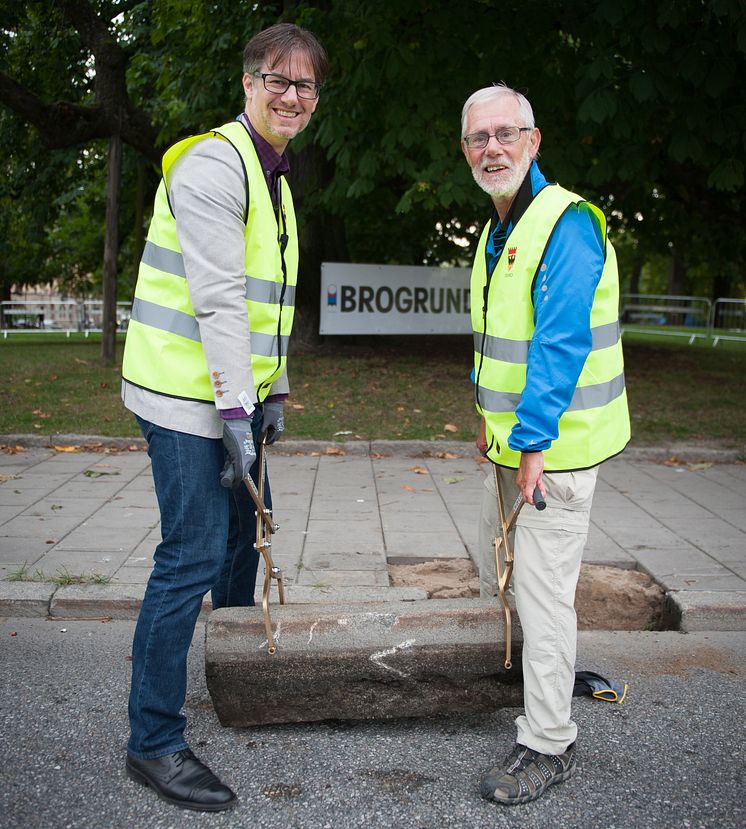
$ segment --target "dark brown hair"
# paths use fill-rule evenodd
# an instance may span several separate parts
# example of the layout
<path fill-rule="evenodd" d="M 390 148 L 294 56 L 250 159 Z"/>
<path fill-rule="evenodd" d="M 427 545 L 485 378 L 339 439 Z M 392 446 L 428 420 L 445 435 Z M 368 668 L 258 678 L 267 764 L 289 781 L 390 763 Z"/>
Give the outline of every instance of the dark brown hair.
<path fill-rule="evenodd" d="M 289 23 L 279 23 L 259 32 L 246 44 L 243 54 L 243 68 L 245 73 L 254 74 L 266 59 L 269 69 L 281 62 L 295 51 L 305 52 L 313 69 L 315 83 L 323 84 L 328 71 L 328 59 L 325 49 L 311 32 Z"/>

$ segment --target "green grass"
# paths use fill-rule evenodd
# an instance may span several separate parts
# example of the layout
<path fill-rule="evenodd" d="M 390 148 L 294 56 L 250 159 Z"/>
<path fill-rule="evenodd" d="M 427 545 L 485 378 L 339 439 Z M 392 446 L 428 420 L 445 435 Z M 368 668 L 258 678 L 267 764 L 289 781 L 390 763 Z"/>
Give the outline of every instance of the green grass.
<path fill-rule="evenodd" d="M 28 570 L 27 562 L 8 575 L 6 580 L 10 582 L 39 582 L 52 583 L 59 586 L 80 585 L 105 585 L 111 583 L 111 577 L 95 573 L 83 575 L 69 573 L 64 567 L 57 570 L 55 574 L 50 576 L 38 569 L 32 574 Z"/>
<path fill-rule="evenodd" d="M 293 351 L 290 362 L 291 397 L 286 407 L 286 433 L 289 438 L 332 440 L 376 439 L 473 440 L 477 423 L 470 380 L 471 352 L 470 337 L 368 338 L 327 338 L 324 347 Z M 743 447 L 746 429 L 746 348 L 715 348 L 672 338 L 624 337 L 628 389 L 633 425 L 633 444 L 650 445 L 676 441 Z M 0 434 L 18 433 L 135 436 L 139 434 L 131 414 L 120 404 L 120 368 L 102 368 L 98 338 L 71 338 L 48 334 L 0 339 Z"/>
<path fill-rule="evenodd" d="M 673 441 L 719 445 L 726 447 L 743 447 L 746 439 L 746 350 L 713 348 L 709 346 L 686 345 L 684 341 L 676 343 L 636 341 L 625 337 L 624 344 L 627 383 L 632 423 L 633 442 L 638 445 L 654 445 Z"/>

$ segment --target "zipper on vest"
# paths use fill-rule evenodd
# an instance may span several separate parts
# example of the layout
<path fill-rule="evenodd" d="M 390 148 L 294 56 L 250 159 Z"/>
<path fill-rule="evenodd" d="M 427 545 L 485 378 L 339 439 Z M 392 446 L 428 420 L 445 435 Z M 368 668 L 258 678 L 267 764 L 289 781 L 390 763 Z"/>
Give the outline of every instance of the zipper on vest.
<path fill-rule="evenodd" d="M 286 215 L 281 196 L 281 187 L 278 180 L 278 194 L 279 204 L 277 212 L 278 214 L 278 240 L 281 262 L 281 266 L 283 281 L 279 301 L 279 308 L 277 334 L 277 345 L 278 353 L 277 370 L 281 369 L 282 361 L 282 315 L 287 285 L 287 268 L 284 254 L 288 244 L 289 238 L 286 232 Z M 257 392 L 257 398 L 265 387 L 270 388 L 272 383 L 266 380 L 265 383 L 261 384 Z"/>
<path fill-rule="evenodd" d="M 485 267 L 486 281 L 483 290 L 483 305 L 482 309 L 483 323 L 483 327 L 482 338 L 480 346 L 480 357 L 479 364 L 475 373 L 475 397 L 477 404 L 482 408 L 479 398 L 479 379 L 483 362 L 487 322 L 488 298 L 489 290 L 492 274 L 489 269 L 489 260 L 485 244 Z"/>

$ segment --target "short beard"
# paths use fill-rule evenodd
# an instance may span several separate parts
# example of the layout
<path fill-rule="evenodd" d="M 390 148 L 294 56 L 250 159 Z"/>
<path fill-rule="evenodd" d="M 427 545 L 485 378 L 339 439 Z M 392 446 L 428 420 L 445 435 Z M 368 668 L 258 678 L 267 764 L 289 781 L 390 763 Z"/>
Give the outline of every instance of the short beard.
<path fill-rule="evenodd" d="M 507 180 L 491 182 L 482 180 L 483 170 L 477 167 L 472 168 L 472 174 L 475 181 L 480 188 L 491 197 L 501 199 L 512 198 L 520 188 L 531 165 L 531 159 L 527 152 L 511 171 L 510 177 Z"/>

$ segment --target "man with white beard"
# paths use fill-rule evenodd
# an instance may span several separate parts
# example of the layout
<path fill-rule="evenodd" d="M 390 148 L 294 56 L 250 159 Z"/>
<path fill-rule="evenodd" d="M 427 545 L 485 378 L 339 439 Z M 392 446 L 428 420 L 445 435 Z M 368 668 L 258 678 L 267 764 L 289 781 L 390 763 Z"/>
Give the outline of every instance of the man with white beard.
<path fill-rule="evenodd" d="M 476 91 L 463 105 L 461 146 L 476 182 L 492 199 L 494 211 L 482 234 L 474 260 L 471 283 L 471 312 L 474 335 L 476 408 L 481 416 L 477 447 L 492 463 L 500 479 L 506 513 L 520 494 L 530 506 L 537 485 L 547 503 L 545 510 L 522 509 L 515 526 L 514 596 L 523 631 L 524 713 L 516 719 L 517 743 L 509 755 L 481 778 L 481 795 L 505 806 L 536 800 L 550 786 L 570 778 L 576 770 L 575 747 L 577 728 L 571 717 L 577 629 L 574 600 L 599 464 L 625 449 L 630 434 L 618 313 L 618 278 L 615 252 L 606 237 L 606 221 L 600 209 L 545 178 L 536 162 L 541 139 L 527 98 L 501 84 Z M 479 551 L 481 596 L 497 593 L 494 540 L 500 529 L 493 469 L 489 471 L 482 505 Z"/>

